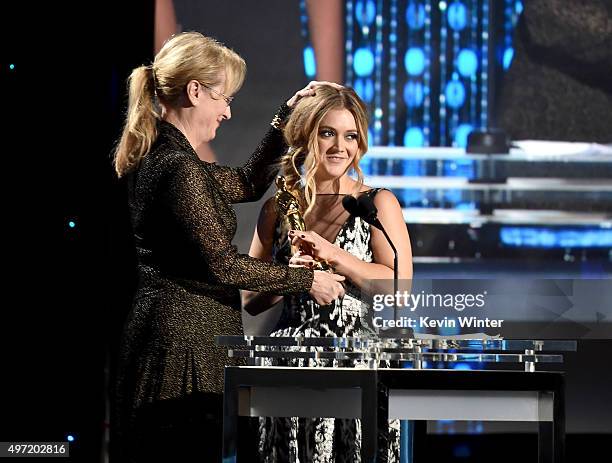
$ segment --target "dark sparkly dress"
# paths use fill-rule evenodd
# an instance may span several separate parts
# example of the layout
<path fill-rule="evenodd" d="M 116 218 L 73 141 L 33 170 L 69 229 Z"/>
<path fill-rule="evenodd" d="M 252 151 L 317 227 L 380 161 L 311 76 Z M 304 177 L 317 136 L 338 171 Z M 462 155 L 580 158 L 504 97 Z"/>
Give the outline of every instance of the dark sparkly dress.
<path fill-rule="evenodd" d="M 309 291 L 313 278 L 312 270 L 264 262 L 239 253 L 231 243 L 237 224 L 231 203 L 255 201 L 263 195 L 274 178 L 275 172 L 271 167 L 286 148 L 280 130 L 271 128 L 243 168 L 224 167 L 201 161 L 182 133 L 169 123 L 160 122 L 157 141 L 129 180 L 129 200 L 138 257 L 139 285 L 124 329 L 117 374 L 113 442 L 113 455 L 121 455 L 116 461 L 217 461 L 221 435 L 221 398 L 224 366 L 231 363 L 225 348 L 215 346 L 215 335 L 237 335 L 242 333 L 239 288 L 285 294 Z M 289 111 L 284 105 L 280 113 Z"/>

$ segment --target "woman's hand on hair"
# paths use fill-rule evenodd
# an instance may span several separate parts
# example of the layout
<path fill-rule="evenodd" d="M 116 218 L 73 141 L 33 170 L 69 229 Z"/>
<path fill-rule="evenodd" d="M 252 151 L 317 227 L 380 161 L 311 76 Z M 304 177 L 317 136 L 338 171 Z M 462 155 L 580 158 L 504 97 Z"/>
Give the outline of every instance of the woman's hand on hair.
<path fill-rule="evenodd" d="M 309 255 L 313 257 L 317 260 L 332 263 L 336 261 L 340 251 L 339 247 L 331 243 L 313 231 L 299 231 L 291 230 L 289 233 L 289 237 L 293 245 L 300 249 L 302 255 Z"/>
<path fill-rule="evenodd" d="M 325 85 L 331 86 L 338 89 L 343 88 L 343 86 L 333 82 L 323 81 L 311 81 L 307 86 L 302 89 L 297 91 L 287 102 L 287 106 L 293 108 L 298 101 L 303 98 L 308 96 L 312 96 L 316 94 L 316 87 L 320 86 Z"/>

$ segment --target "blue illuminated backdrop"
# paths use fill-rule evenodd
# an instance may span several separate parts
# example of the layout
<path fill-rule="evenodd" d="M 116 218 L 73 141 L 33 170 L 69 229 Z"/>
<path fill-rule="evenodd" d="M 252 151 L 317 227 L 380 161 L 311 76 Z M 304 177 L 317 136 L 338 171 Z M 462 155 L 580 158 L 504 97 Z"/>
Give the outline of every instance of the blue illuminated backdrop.
<path fill-rule="evenodd" d="M 370 145 L 415 148 L 442 146 L 464 148 L 471 130 L 496 126 L 493 118 L 497 84 L 512 62 L 514 55 L 513 34 L 523 7 L 521 0 L 346 0 L 344 19 L 345 49 L 345 84 L 353 86 L 368 106 L 371 117 L 369 132 Z M 542 226 L 508 225 L 495 228 L 496 252 L 507 248 L 566 249 L 566 257 L 570 258 L 568 249 L 612 249 L 612 230 L 595 226 Z M 424 162 L 417 150 L 403 150 L 402 156 L 365 157 L 360 167 L 367 176 L 382 178 L 433 176 L 461 177 L 471 181 L 477 177 L 477 167 L 471 158 Z M 395 192 L 403 208 L 445 208 L 477 210 L 478 206 L 463 190 L 431 188 L 432 198 L 418 188 L 404 188 L 398 183 Z M 307 43 L 304 53 L 304 65 L 307 76 L 314 79 L 316 72 L 315 58 L 308 36 L 308 21 L 305 4 L 302 0 L 302 31 Z M 433 362 L 422 367 L 467 369 L 484 367 L 475 354 L 474 360 L 461 363 Z M 402 424 L 402 462 L 411 461 L 406 438 L 411 434 L 405 420 Z M 456 430 L 454 421 L 438 421 L 438 432 L 452 433 Z M 459 458 L 470 458 L 470 447 L 461 445 L 454 454 Z M 467 432 L 478 433 L 484 430 L 481 422 L 469 422 Z M 481 230 L 470 230 L 472 240 L 482 240 Z M 440 335 L 453 335 L 459 333 L 441 330 Z M 447 238 L 441 232 L 440 243 Z"/>
<path fill-rule="evenodd" d="M 489 126 L 491 79 L 493 69 L 508 69 L 513 57 L 512 34 L 523 4 L 517 0 L 505 0 L 494 2 L 487 0 L 349 0 L 345 2 L 345 82 L 354 87 L 369 106 L 371 117 L 371 145 L 420 147 L 425 146 L 451 146 L 464 147 L 470 130 Z M 305 74 L 312 79 L 316 73 L 315 56 L 308 37 L 308 19 L 304 0 L 301 1 L 302 32 L 307 41 L 304 51 Z M 503 24 L 493 42 L 494 22 Z M 491 49 L 493 43 L 499 50 Z"/>
<path fill-rule="evenodd" d="M 513 56 L 512 35 L 522 8 L 521 0 L 347 0 L 345 4 L 344 26 L 345 46 L 345 82 L 356 90 L 368 106 L 371 118 L 369 140 L 371 146 L 394 146 L 416 148 L 434 146 L 465 147 L 471 130 L 490 126 L 491 100 L 495 97 L 495 84 L 510 64 Z M 361 170 L 367 175 L 393 175 L 416 176 L 429 175 L 423 160 L 371 160 L 366 158 Z M 314 79 L 316 72 L 315 56 L 309 41 L 307 8 L 301 0 L 302 32 L 306 40 L 304 63 L 307 76 Z M 437 176 L 474 178 L 475 166 L 472 160 L 446 162 Z M 406 190 L 396 192 L 404 207 L 430 207 L 430 201 L 417 190 Z M 447 190 L 439 200 L 463 209 L 474 209 L 474 202 L 463 200 L 460 190 Z"/>

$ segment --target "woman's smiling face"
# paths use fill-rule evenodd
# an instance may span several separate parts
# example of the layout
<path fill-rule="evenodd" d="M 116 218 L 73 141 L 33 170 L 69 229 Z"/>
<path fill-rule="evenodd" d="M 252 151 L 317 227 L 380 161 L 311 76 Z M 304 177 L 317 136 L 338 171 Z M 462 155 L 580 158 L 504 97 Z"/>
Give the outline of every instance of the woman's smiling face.
<path fill-rule="evenodd" d="M 348 172 L 358 151 L 359 134 L 355 120 L 351 112 L 346 109 L 331 109 L 321 121 L 318 133 L 317 139 L 320 158 L 315 178 L 320 181 L 333 180 L 339 178 Z"/>

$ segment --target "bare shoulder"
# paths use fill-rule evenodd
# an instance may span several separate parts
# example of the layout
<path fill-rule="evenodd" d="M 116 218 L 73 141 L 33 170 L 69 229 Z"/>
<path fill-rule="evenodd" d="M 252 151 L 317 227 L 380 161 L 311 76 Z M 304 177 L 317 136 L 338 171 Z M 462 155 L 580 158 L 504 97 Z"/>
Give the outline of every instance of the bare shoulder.
<path fill-rule="evenodd" d="M 384 189 L 380 189 L 374 197 L 374 203 L 378 208 L 385 207 L 400 207 L 400 204 L 396 196 L 390 190 Z"/>

